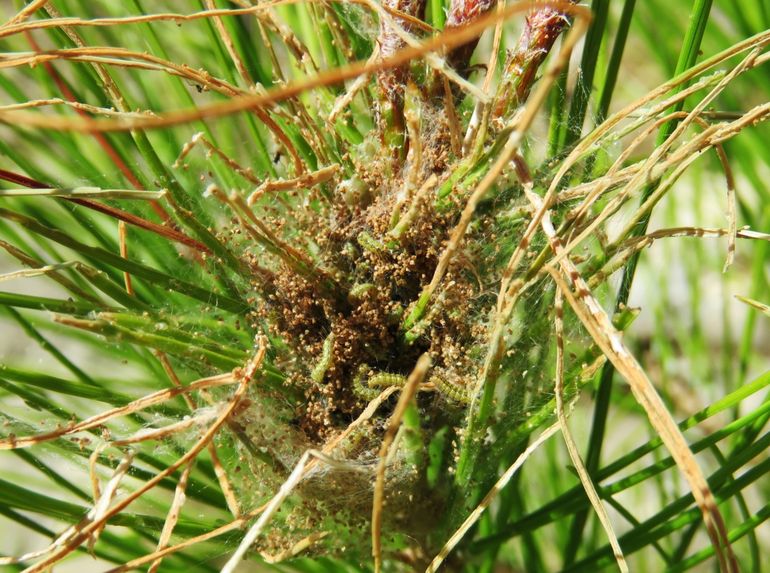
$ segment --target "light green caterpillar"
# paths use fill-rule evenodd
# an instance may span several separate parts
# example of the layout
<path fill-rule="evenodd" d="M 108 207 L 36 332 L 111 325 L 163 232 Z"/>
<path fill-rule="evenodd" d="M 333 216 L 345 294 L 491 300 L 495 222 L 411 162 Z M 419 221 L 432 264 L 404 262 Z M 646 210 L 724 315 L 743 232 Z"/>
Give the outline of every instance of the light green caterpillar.
<path fill-rule="evenodd" d="M 366 374 L 371 369 L 366 365 L 361 365 L 354 378 L 353 390 L 356 396 L 365 401 L 370 401 L 374 399 L 385 389 L 392 386 L 402 387 L 406 385 L 407 377 L 402 375 L 385 372 L 378 372 L 365 379 Z M 471 400 L 470 391 L 465 388 L 447 381 L 440 377 L 434 375 L 430 380 L 439 392 L 452 401 L 463 404 L 469 404 Z"/>
<path fill-rule="evenodd" d="M 376 288 L 374 284 L 370 283 L 356 283 L 350 290 L 348 294 L 349 299 L 356 301 L 362 299 L 365 294 L 370 291 Z"/>
<path fill-rule="evenodd" d="M 393 240 L 385 242 L 375 238 L 369 233 L 366 231 L 362 231 L 357 236 L 357 242 L 365 250 L 375 254 L 390 251 L 398 247 L 397 241 Z"/>
<path fill-rule="evenodd" d="M 327 371 L 333 364 L 334 333 L 330 333 L 324 341 L 321 357 L 311 373 L 311 379 L 318 384 L 322 383 Z"/>
<path fill-rule="evenodd" d="M 381 253 L 387 250 L 386 246 L 380 241 L 374 238 L 371 234 L 366 231 L 361 231 L 357 237 L 357 241 L 360 246 L 367 251 L 374 253 Z"/>
<path fill-rule="evenodd" d="M 471 392 L 469 388 L 452 383 L 438 376 L 434 376 L 430 380 L 443 395 L 453 401 L 463 404 L 470 404 L 471 400 Z"/>
<path fill-rule="evenodd" d="M 376 398 L 380 394 L 382 390 L 391 386 L 403 387 L 406 383 L 406 377 L 401 375 L 386 372 L 376 373 L 365 379 L 366 375 L 370 369 L 367 365 L 362 364 L 358 369 L 353 382 L 353 390 L 355 395 L 361 399 L 368 402 Z"/>

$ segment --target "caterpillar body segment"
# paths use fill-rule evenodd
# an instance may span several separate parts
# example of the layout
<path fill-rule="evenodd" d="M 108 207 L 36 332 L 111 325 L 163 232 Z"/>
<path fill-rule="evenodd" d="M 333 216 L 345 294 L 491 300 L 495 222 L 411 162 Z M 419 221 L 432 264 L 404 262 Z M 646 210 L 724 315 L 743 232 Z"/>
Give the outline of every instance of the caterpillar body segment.
<path fill-rule="evenodd" d="M 354 379 L 353 390 L 356 396 L 365 401 L 370 401 L 377 397 L 384 389 L 395 386 L 402 387 L 406 384 L 407 377 L 399 374 L 384 372 L 375 372 L 367 378 L 366 376 L 370 369 L 367 365 L 361 365 Z M 429 381 L 441 394 L 451 401 L 462 404 L 469 404 L 471 400 L 470 390 L 464 387 L 450 382 L 438 376 L 433 376 Z"/>
<path fill-rule="evenodd" d="M 330 333 L 324 341 L 321 357 L 311 373 L 311 379 L 318 384 L 322 383 L 327 371 L 333 364 L 334 333 Z"/>
<path fill-rule="evenodd" d="M 357 371 L 353 381 L 353 393 L 360 399 L 368 402 L 374 399 L 379 395 L 380 391 L 373 388 L 368 385 L 368 380 L 365 380 L 366 375 L 370 370 L 366 364 L 362 364 Z"/>
<path fill-rule="evenodd" d="M 401 375 L 384 372 L 374 373 L 366 379 L 366 376 L 370 369 L 367 365 L 363 364 L 359 368 L 354 378 L 353 389 L 355 395 L 361 399 L 366 401 L 370 401 L 374 399 L 385 389 L 392 386 L 403 387 L 406 383 L 407 378 Z"/>
<path fill-rule="evenodd" d="M 384 389 L 393 386 L 397 386 L 401 387 L 405 385 L 407 380 L 406 376 L 385 372 L 381 372 L 373 375 L 368 379 L 367 383 L 370 388 L 380 388 Z"/>
<path fill-rule="evenodd" d="M 365 250 L 372 253 L 382 253 L 387 250 L 386 246 L 380 240 L 376 239 L 369 233 L 365 231 L 363 231 L 358 234 L 357 239 L 358 244 Z"/>
<path fill-rule="evenodd" d="M 471 391 L 466 387 L 455 384 L 435 375 L 430 380 L 435 386 L 440 393 L 452 401 L 462 404 L 470 404 L 471 400 Z"/>
<path fill-rule="evenodd" d="M 370 283 L 356 283 L 350 290 L 348 296 L 351 301 L 358 301 L 362 299 L 366 294 L 376 288 L 374 284 Z"/>

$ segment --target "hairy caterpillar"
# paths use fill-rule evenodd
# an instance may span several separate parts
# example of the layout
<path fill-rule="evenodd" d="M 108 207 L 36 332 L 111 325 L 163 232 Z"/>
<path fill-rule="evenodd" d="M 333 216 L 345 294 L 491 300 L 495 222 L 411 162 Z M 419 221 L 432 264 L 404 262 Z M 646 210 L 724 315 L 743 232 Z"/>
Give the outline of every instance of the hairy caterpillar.
<path fill-rule="evenodd" d="M 369 401 L 375 398 L 386 388 L 394 386 L 403 387 L 406 383 L 408 377 L 398 374 L 383 372 L 374 373 L 365 380 L 365 376 L 371 369 L 366 365 L 360 365 L 354 379 L 353 392 L 361 399 Z M 470 403 L 471 399 L 470 392 L 467 388 L 450 382 L 438 376 L 434 376 L 429 380 L 441 394 L 452 401 L 464 404 Z"/>
<path fill-rule="evenodd" d="M 353 390 L 355 395 L 361 399 L 366 401 L 370 401 L 377 397 L 383 389 L 393 386 L 403 387 L 406 382 L 406 377 L 401 375 L 385 372 L 375 373 L 365 380 L 365 375 L 371 370 L 367 365 L 363 364 L 358 369 L 353 382 Z"/>
<path fill-rule="evenodd" d="M 374 238 L 370 233 L 363 231 L 357 235 L 357 241 L 362 248 L 372 253 L 381 253 L 386 251 L 387 249 L 386 245 L 381 241 Z"/>
<path fill-rule="evenodd" d="M 436 387 L 439 392 L 451 400 L 463 404 L 469 404 L 471 400 L 470 390 L 466 387 L 455 384 L 437 376 L 433 376 L 430 380 Z"/>
<path fill-rule="evenodd" d="M 375 285 L 371 283 L 357 283 L 350 289 L 349 294 L 349 298 L 353 300 L 358 300 L 362 298 L 366 293 L 373 289 L 375 289 Z"/>
<path fill-rule="evenodd" d="M 310 376 L 313 381 L 319 384 L 322 382 L 328 369 L 332 367 L 333 361 L 334 333 L 330 333 L 324 341 L 321 357 L 316 365 L 313 369 Z"/>

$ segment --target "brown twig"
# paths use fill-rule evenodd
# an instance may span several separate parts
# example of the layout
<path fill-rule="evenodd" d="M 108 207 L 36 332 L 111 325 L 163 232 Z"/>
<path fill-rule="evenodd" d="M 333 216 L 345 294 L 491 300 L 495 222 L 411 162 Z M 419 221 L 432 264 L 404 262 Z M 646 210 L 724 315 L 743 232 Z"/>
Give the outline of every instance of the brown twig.
<path fill-rule="evenodd" d="M 118 120 L 85 118 L 41 117 L 37 114 L 20 111 L 14 112 L 0 112 L 0 122 L 14 122 L 19 125 L 69 131 L 128 131 L 134 129 L 153 129 L 186 123 L 206 118 L 220 117 L 261 106 L 265 106 L 294 97 L 315 88 L 338 84 L 348 79 L 398 66 L 418 57 L 462 44 L 475 37 L 488 27 L 528 8 L 530 4 L 515 4 L 498 13 L 491 12 L 462 28 L 437 35 L 418 45 L 409 45 L 392 56 L 369 63 L 360 61 L 331 70 L 319 72 L 316 76 L 301 79 L 284 86 L 278 86 L 262 93 L 234 97 L 227 101 L 203 105 L 190 109 L 161 114 L 151 118 L 129 118 Z M 548 4 L 570 12 L 583 18 L 589 18 L 590 11 L 564 1 L 548 0 Z M 366 5 L 371 5 L 373 0 L 365 0 Z"/>

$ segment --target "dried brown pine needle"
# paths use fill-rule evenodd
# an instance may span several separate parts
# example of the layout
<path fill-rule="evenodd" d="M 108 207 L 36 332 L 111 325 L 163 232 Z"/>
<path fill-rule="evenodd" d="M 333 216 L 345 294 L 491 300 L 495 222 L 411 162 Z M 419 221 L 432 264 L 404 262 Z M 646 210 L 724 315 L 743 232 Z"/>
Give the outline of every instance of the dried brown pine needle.
<path fill-rule="evenodd" d="M 1 275 L 0 281 L 51 277 L 74 297 L 67 301 L 8 294 L 34 309 L 57 308 L 53 322 L 102 335 L 111 343 L 142 345 L 153 350 L 145 369 L 166 374 L 171 387 L 93 415 L 36 428 L 10 417 L 0 449 L 79 445 L 90 485 L 88 514 L 41 549 L 4 562 L 32 561 L 27 571 L 45 571 L 81 548 L 100 554 L 117 515 L 140 498 L 157 511 L 153 543 L 110 571 L 174 567 L 181 552 L 204 560 L 209 541 L 244 530 L 222 571 L 234 571 L 252 550 L 271 563 L 303 555 L 343 556 L 358 565 L 371 559 L 375 570 L 435 570 L 451 556 L 458 568 L 505 525 L 511 502 L 501 491 L 544 440 L 561 430 L 567 449 L 545 460 L 550 468 L 572 462 L 621 572 L 630 568 L 616 533 L 624 525 L 611 520 L 567 424 L 582 389 L 608 360 L 622 374 L 687 481 L 722 571 L 736 571 L 727 506 L 723 515 L 692 451 L 622 332 L 640 311 L 624 307 L 611 319 L 603 307 L 612 276 L 658 239 L 672 237 L 727 237 L 727 267 L 734 262 L 736 239 L 769 240 L 765 229 L 738 227 L 736 158 L 723 143 L 770 118 L 770 104 L 760 102 L 742 112 L 710 109 L 741 78 L 770 61 L 770 33 L 759 33 L 691 67 L 610 116 L 567 150 L 543 158 L 540 118 L 574 97 L 563 73 L 593 16 L 575 2 L 411 1 L 235 1 L 227 10 L 208 0 L 199 12 L 153 14 L 89 18 L 62 16 L 49 2 L 36 0 L 0 26 L 0 38 L 19 50 L 0 57 L 0 68 L 14 81 L 39 64 L 62 98 L 48 93 L 0 107 L 0 123 L 58 131 L 55 145 L 79 150 L 88 137 L 132 186 L 161 192 L 125 190 L 122 183 L 74 189 L 2 169 L 0 178 L 22 188 L 0 194 L 40 201 L 48 194 L 107 215 L 111 240 L 97 246 L 68 240 L 60 221 L 3 208 L 3 217 L 75 251 L 71 262 L 5 242 L 0 245 L 27 268 Z M 705 152 L 714 148 L 727 184 L 726 229 L 689 225 L 638 233 L 640 225 Z M 205 28 L 220 57 L 181 62 L 165 52 L 165 38 L 154 33 L 176 24 L 192 35 Z M 182 518 L 210 487 L 217 488 L 218 524 L 193 537 L 183 533 Z M 150 51 L 90 44 L 139 30 Z M 87 99 L 69 79 L 91 73 L 103 90 L 103 101 Z M 504 23 L 515 14 L 528 15 L 517 43 L 504 42 Z M 135 200 L 129 213 L 111 204 L 134 199 L 150 199 L 161 224 L 139 215 L 145 204 Z M 188 245 L 173 262 L 153 251 L 162 239 Z M 492 50 L 474 67 L 470 58 L 485 31 Z M 178 91 L 142 99 L 141 89 L 156 81 Z M 97 329 L 103 320 L 141 324 L 137 331 Z M 553 114 L 548 153 L 558 151 L 560 129 Z M 99 387 L 61 354 L 55 355 L 81 381 Z M 243 367 L 217 375 L 207 357 Z M 110 272 L 116 252 L 132 273 Z M 54 29 L 62 32 L 66 44 L 41 40 Z M 140 229 L 128 234 L 126 222 L 154 234 L 146 246 Z M 470 534 L 485 510 L 491 525 Z M 667 138 L 652 150 L 648 140 L 665 130 Z M 192 307 L 181 295 L 203 291 Z M 740 298 L 765 313 L 764 303 Z"/>

